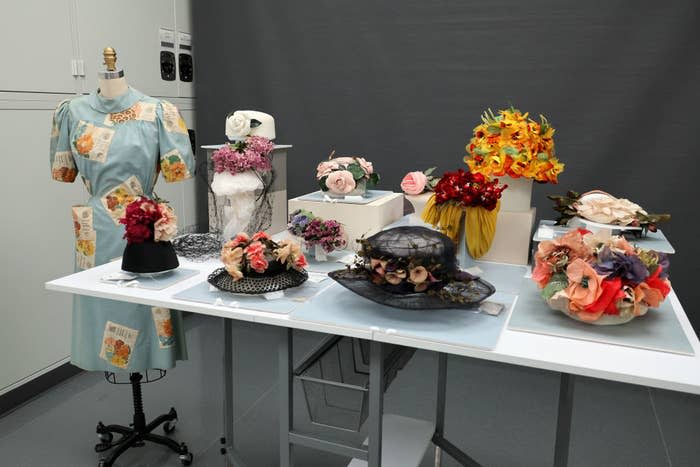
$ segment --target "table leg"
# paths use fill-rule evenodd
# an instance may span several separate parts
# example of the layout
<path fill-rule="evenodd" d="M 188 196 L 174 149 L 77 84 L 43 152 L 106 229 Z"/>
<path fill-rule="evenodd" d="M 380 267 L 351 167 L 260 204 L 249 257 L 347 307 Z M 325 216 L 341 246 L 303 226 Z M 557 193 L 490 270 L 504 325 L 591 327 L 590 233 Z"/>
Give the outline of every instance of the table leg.
<path fill-rule="evenodd" d="M 574 375 L 561 372 L 556 433 L 554 459 L 554 467 L 566 467 L 568 462 L 573 403 L 573 396 L 575 381 Z"/>
<path fill-rule="evenodd" d="M 481 465 L 467 454 L 447 440 L 444 436 L 444 425 L 446 401 L 447 359 L 447 353 L 438 353 L 438 373 L 437 377 L 438 383 L 437 388 L 436 407 L 435 432 L 433 436 L 432 441 L 435 446 L 435 467 L 440 467 L 443 452 L 450 456 L 462 466 L 469 467 L 481 467 Z"/>
<path fill-rule="evenodd" d="M 446 398 L 446 382 L 447 360 L 447 353 L 438 353 L 438 373 L 437 377 L 438 383 L 437 387 L 436 404 L 435 435 L 441 438 L 444 436 L 445 400 Z M 439 445 L 435 445 L 435 456 L 434 463 L 435 467 L 441 467 L 442 449 Z"/>
<path fill-rule="evenodd" d="M 371 341 L 370 346 L 370 366 L 369 389 L 369 442 L 368 467 L 381 467 L 382 445 L 382 429 L 383 407 L 384 385 L 384 369 L 383 346 L 382 342 Z"/>
<path fill-rule="evenodd" d="M 233 319 L 222 318 L 224 330 L 224 350 L 223 361 L 224 395 L 223 399 L 224 423 L 224 438 L 221 443 L 233 450 L 234 442 L 234 432 L 233 427 L 234 423 L 233 400 L 234 396 L 233 371 Z M 226 456 L 226 467 L 235 467 L 230 456 Z M 222 448 L 222 453 L 226 455 L 226 448 Z"/>
<path fill-rule="evenodd" d="M 291 328 L 282 328 L 282 333 L 279 345 L 279 361 L 278 366 L 280 390 L 280 420 L 279 433 L 280 467 L 293 467 L 293 448 L 290 442 L 289 434 L 293 429 L 293 332 Z"/>

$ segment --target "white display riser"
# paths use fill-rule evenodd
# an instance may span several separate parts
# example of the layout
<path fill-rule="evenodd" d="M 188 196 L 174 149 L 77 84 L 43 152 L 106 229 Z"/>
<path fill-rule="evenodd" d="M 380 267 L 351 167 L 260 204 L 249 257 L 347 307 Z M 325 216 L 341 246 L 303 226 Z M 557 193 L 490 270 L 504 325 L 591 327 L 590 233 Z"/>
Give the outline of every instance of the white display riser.
<path fill-rule="evenodd" d="M 524 212 L 517 212 L 499 211 L 495 236 L 491 247 L 487 253 L 479 260 L 503 263 L 522 265 L 527 265 L 532 228 L 536 215 L 536 209 L 533 207 Z"/>
<path fill-rule="evenodd" d="M 533 180 L 523 177 L 516 179 L 507 176 L 499 178 L 499 184 L 508 184 L 508 188 L 502 192 L 500 212 L 529 212 L 531 204 L 533 184 Z"/>
<path fill-rule="evenodd" d="M 324 219 L 333 219 L 343 224 L 348 238 L 348 245 L 347 249 L 352 250 L 356 249 L 356 240 L 377 233 L 385 227 L 403 216 L 404 196 L 400 193 L 393 193 L 364 205 L 338 202 L 310 201 L 297 198 L 290 199 L 288 205 L 289 213 L 299 209 L 307 210 Z"/>

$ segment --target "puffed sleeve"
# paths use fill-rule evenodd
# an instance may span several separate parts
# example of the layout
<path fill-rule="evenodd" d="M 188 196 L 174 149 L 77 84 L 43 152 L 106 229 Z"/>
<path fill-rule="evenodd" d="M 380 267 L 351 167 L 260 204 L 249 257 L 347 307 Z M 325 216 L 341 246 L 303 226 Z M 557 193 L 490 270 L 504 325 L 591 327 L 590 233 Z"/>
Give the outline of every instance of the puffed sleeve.
<path fill-rule="evenodd" d="M 158 107 L 157 114 L 159 137 L 160 169 L 166 182 L 175 182 L 185 180 L 192 177 L 194 173 L 194 158 L 186 124 L 175 105 L 163 99 Z"/>
<path fill-rule="evenodd" d="M 70 141 L 70 123 L 69 100 L 65 100 L 58 105 L 54 112 L 51 132 L 50 147 L 50 165 L 52 178 L 57 181 L 66 182 L 74 182 L 78 174 L 78 170 L 71 150 Z"/>

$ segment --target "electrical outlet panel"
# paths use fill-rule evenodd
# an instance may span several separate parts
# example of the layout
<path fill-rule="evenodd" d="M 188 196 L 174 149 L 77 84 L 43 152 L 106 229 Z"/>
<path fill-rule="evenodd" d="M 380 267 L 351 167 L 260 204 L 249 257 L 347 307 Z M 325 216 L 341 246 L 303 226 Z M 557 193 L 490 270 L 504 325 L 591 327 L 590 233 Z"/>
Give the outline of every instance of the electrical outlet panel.
<path fill-rule="evenodd" d="M 179 71 L 179 77 L 182 82 L 193 82 L 193 64 L 192 55 L 185 53 L 179 53 L 179 61 L 178 65 Z"/>
<path fill-rule="evenodd" d="M 166 81 L 174 81 L 176 78 L 176 69 L 175 54 L 170 51 L 164 51 L 164 50 L 160 52 L 160 60 L 161 78 Z"/>

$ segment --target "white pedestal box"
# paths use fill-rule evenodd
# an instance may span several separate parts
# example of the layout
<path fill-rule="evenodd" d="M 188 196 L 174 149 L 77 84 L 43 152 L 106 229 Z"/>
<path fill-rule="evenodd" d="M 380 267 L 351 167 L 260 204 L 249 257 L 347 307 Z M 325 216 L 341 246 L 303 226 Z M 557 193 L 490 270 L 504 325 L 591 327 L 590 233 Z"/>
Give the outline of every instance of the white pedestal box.
<path fill-rule="evenodd" d="M 404 195 L 406 199 L 410 202 L 414 209 L 414 213 L 412 215 L 414 219 L 421 220 L 422 218 L 422 213 L 429 199 L 433 195 L 433 191 L 428 192 L 417 195 Z"/>
<path fill-rule="evenodd" d="M 335 219 L 343 225 L 348 237 L 348 250 L 357 250 L 356 240 L 363 237 L 367 237 L 378 232 L 386 226 L 399 219 L 403 216 L 404 196 L 400 193 L 392 193 L 364 205 L 338 202 L 334 202 L 303 200 L 296 198 L 290 199 L 288 203 L 288 209 L 290 213 L 298 209 L 310 210 L 314 215 L 327 219 Z"/>
<path fill-rule="evenodd" d="M 522 177 L 516 179 L 508 176 L 499 177 L 499 183 L 509 185 L 502 193 L 500 212 L 529 212 L 531 205 L 533 182 L 532 179 Z"/>
<path fill-rule="evenodd" d="M 536 210 L 534 206 L 525 212 L 508 212 L 500 211 L 497 218 L 497 224 L 495 236 L 490 249 L 479 261 L 486 261 L 522 265 L 527 265 L 532 228 L 536 215 Z M 458 256 L 462 267 L 469 267 L 474 261 L 467 253 L 465 258 L 463 254 Z M 460 253 L 466 249 L 460 248 Z"/>

